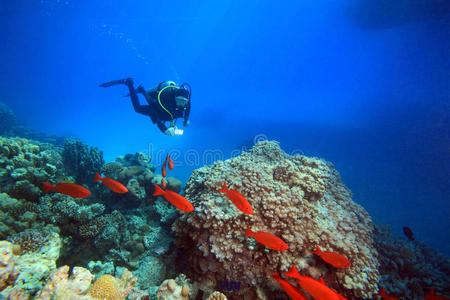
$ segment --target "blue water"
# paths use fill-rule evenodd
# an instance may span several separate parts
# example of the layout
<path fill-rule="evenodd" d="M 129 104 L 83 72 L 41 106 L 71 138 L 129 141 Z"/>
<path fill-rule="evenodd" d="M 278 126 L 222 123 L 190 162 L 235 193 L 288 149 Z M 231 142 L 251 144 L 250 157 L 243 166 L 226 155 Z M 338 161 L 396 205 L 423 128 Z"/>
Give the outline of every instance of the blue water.
<path fill-rule="evenodd" d="M 172 174 L 185 181 L 192 170 L 217 159 L 226 159 L 261 139 L 278 140 L 285 151 L 320 157 L 334 163 L 344 182 L 354 192 L 354 200 L 364 206 L 377 223 L 391 223 L 394 230 L 400 236 L 402 226 L 410 226 L 417 239 L 450 255 L 450 187 L 449 130 L 450 60 L 449 17 L 408 19 L 388 15 L 373 24 L 368 16 L 363 26 L 352 18 L 352 1 L 291 1 L 278 3 L 271 1 L 72 1 L 43 0 L 39 1 L 4 1 L 0 3 L 0 27 L 2 40 L 0 50 L 0 100 L 9 105 L 28 126 L 50 134 L 75 136 L 103 150 L 108 162 L 125 153 L 148 152 L 156 163 L 171 150 L 178 165 Z M 124 85 L 105 89 L 97 86 L 103 82 L 132 76 L 137 83 L 149 89 L 164 80 L 190 83 L 193 89 L 191 123 L 183 136 L 165 137 L 148 118 L 134 113 Z"/>

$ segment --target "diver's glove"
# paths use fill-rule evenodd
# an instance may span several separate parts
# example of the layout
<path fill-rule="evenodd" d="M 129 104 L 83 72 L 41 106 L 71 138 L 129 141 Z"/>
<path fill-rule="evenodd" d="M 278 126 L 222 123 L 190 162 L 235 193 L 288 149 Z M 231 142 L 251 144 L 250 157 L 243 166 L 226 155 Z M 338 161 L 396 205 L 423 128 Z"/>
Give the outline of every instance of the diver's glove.
<path fill-rule="evenodd" d="M 176 135 L 175 134 L 175 128 L 173 127 L 169 127 L 169 128 L 165 130 L 164 134 L 172 136 Z"/>
<path fill-rule="evenodd" d="M 171 127 L 169 127 L 164 133 L 167 135 L 173 136 L 178 135 L 183 135 L 183 130 L 181 129 L 179 129 L 175 126 Z"/>
<path fill-rule="evenodd" d="M 184 120 L 183 124 L 185 128 L 186 127 L 190 125 L 190 121 L 188 120 Z"/>

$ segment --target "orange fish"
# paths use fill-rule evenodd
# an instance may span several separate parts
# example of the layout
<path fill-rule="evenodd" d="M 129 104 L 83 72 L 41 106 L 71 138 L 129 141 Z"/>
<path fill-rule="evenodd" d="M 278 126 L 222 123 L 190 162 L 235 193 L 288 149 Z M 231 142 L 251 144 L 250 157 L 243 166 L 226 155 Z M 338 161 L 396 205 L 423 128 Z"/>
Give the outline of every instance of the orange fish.
<path fill-rule="evenodd" d="M 168 166 L 169 170 L 172 170 L 174 167 L 174 163 L 172 159 L 169 155 L 168 153 L 166 159 L 168 162 Z"/>
<path fill-rule="evenodd" d="M 123 185 L 119 182 L 115 180 L 105 177 L 100 177 L 102 176 L 98 173 L 95 174 L 94 182 L 96 182 L 100 181 L 107 187 L 111 190 L 116 193 L 120 193 L 120 194 L 129 192 L 128 191 L 128 189 Z"/>
<path fill-rule="evenodd" d="M 343 300 L 347 300 L 347 299 L 332 289 L 330 288 L 336 295 L 339 298 L 337 299 Z M 319 282 L 326 286 L 326 285 L 323 279 L 320 276 L 319 281 Z"/>
<path fill-rule="evenodd" d="M 385 289 L 382 287 L 379 293 L 375 294 L 377 296 L 381 296 L 383 300 L 398 300 L 398 298 L 395 298 L 397 297 L 387 295 Z"/>
<path fill-rule="evenodd" d="M 74 198 L 84 198 L 88 197 L 91 193 L 89 190 L 82 186 L 77 184 L 71 183 L 59 183 L 55 185 L 51 185 L 50 183 L 44 182 L 43 181 L 44 188 L 43 192 L 46 193 L 53 190 L 58 193 L 59 193 L 70 196 Z"/>
<path fill-rule="evenodd" d="M 166 167 L 167 159 L 166 159 L 163 164 L 161 168 L 161 172 L 163 177 L 166 177 L 167 176 L 167 172 Z"/>
<path fill-rule="evenodd" d="M 194 207 L 193 206 L 186 198 L 182 196 L 177 193 L 170 190 L 165 190 L 165 191 L 158 186 L 159 185 L 155 185 L 155 191 L 152 196 L 157 196 L 161 195 L 168 201 L 177 208 L 182 211 L 186 212 L 190 212 L 194 211 Z"/>
<path fill-rule="evenodd" d="M 164 189 L 166 189 L 167 185 L 166 181 L 163 179 L 161 181 L 161 187 Z"/>
<path fill-rule="evenodd" d="M 339 300 L 339 299 L 335 292 L 329 288 L 325 285 L 314 279 L 310 277 L 300 275 L 293 265 L 290 270 L 286 273 L 284 275 L 295 278 L 303 289 L 307 291 L 315 300 Z"/>
<path fill-rule="evenodd" d="M 241 194 L 237 191 L 232 189 L 228 189 L 225 181 L 222 188 L 219 192 L 226 193 L 228 197 L 236 207 L 244 213 L 247 214 L 252 214 L 254 213 L 253 209 L 247 199 Z"/>
<path fill-rule="evenodd" d="M 436 295 L 434 289 L 431 289 L 429 293 L 425 298 L 425 300 L 449 300 L 450 298 L 449 298 L 445 296 L 440 295 Z"/>
<path fill-rule="evenodd" d="M 307 297 L 300 291 L 288 282 L 282 279 L 276 271 L 273 275 L 273 278 L 279 282 L 282 288 L 288 295 L 291 299 L 296 300 L 307 300 Z"/>
<path fill-rule="evenodd" d="M 273 250 L 276 250 L 283 251 L 288 249 L 288 246 L 283 240 L 276 236 L 272 234 L 262 231 L 253 232 L 248 226 L 245 236 L 248 237 L 255 237 L 255 240 L 260 243 Z"/>
<path fill-rule="evenodd" d="M 323 260 L 329 264 L 337 268 L 348 268 L 352 265 L 351 264 L 346 257 L 340 254 L 334 252 L 330 252 L 328 251 L 322 252 L 318 245 L 317 244 L 315 252 L 314 250 L 312 254 L 316 254 L 322 257 Z"/>

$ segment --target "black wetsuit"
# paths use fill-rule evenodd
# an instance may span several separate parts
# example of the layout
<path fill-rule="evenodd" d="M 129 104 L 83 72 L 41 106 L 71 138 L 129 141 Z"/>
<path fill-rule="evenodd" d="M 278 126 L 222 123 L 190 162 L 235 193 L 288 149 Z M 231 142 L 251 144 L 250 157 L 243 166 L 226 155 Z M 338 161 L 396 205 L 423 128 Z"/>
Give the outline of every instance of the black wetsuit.
<path fill-rule="evenodd" d="M 149 116 L 154 124 L 155 122 L 159 128 L 163 133 L 169 128 L 163 123 L 183 117 L 185 123 L 188 121 L 191 107 L 191 103 L 190 98 L 186 107 L 187 108 L 180 108 L 176 106 L 175 98 L 178 94 L 179 87 L 174 86 L 166 88 L 160 95 L 161 104 L 173 115 L 171 116 L 158 102 L 158 92 L 159 94 L 161 83 L 157 88 L 146 91 L 143 89 L 139 91 L 144 95 L 149 105 L 141 105 L 137 93 L 138 92 L 134 87 L 132 82 L 126 86 L 128 86 L 130 95 L 135 112 Z"/>

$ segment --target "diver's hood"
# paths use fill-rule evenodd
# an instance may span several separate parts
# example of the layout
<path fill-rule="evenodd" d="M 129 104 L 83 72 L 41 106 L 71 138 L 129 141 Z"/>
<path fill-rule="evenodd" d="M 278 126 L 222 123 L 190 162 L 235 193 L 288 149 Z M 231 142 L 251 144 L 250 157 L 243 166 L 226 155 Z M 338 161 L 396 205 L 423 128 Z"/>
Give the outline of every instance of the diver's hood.
<path fill-rule="evenodd" d="M 162 89 L 169 86 L 176 86 L 176 83 L 173 81 L 163 81 L 165 82 L 161 82 L 158 86 L 158 89 Z"/>

